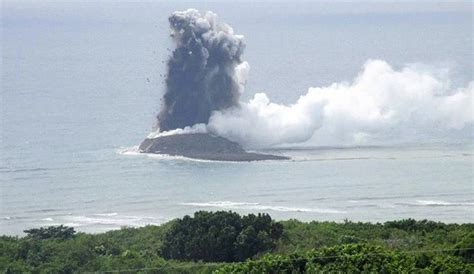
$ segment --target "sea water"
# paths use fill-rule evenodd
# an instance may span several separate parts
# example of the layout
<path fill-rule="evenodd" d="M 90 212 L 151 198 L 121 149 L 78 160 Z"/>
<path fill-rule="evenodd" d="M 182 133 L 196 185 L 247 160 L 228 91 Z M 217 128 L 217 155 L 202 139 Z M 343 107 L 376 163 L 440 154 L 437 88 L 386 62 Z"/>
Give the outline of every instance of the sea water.
<path fill-rule="evenodd" d="M 424 138 L 401 144 L 391 140 L 382 145 L 367 144 L 360 146 L 345 144 L 333 147 L 310 144 L 276 148 L 266 152 L 290 156 L 292 160 L 243 163 L 202 161 L 176 157 L 138 154 L 135 148 L 151 130 L 160 104 L 167 57 L 172 47 L 169 37 L 167 17 L 172 11 L 192 7 L 214 11 L 237 32 L 245 35 L 247 46 L 244 58 L 252 65 L 244 100 L 263 90 L 278 103 L 292 103 L 310 87 L 352 80 L 367 59 L 381 58 L 396 67 L 415 62 L 449 70 L 452 86 L 465 87 L 472 78 L 472 11 L 468 4 L 434 5 L 429 3 L 379 4 L 270 3 L 171 3 L 61 3 L 5 2 L 2 11 L 2 61 L 0 169 L 0 234 L 21 234 L 24 229 L 42 226 L 64 224 L 82 231 L 97 232 L 128 226 L 158 224 L 200 210 L 231 210 L 243 213 L 267 212 L 277 219 L 324 220 L 341 221 L 346 220 L 378 222 L 404 218 L 429 219 L 447 222 L 474 222 L 473 149 L 472 141 L 445 139 L 427 142 Z"/>

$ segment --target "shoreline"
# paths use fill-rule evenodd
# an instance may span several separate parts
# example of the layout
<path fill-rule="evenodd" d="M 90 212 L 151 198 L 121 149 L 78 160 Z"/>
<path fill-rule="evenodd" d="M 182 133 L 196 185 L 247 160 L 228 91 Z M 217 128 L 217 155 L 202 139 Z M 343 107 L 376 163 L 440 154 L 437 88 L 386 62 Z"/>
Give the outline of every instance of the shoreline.
<path fill-rule="evenodd" d="M 311 219 L 287 218 L 283 219 L 275 218 L 275 221 L 284 223 L 294 221 L 303 224 L 309 224 L 313 223 L 326 224 L 341 225 L 347 223 L 370 225 L 383 225 L 390 222 L 398 222 L 408 220 L 413 220 L 419 222 L 424 221 L 442 224 L 445 225 L 470 225 L 474 226 L 474 221 L 460 222 L 453 222 L 439 221 L 434 219 L 420 218 L 406 218 L 392 219 L 384 221 L 361 221 L 348 219 L 338 220 Z M 65 226 L 74 228 L 79 233 L 90 235 L 97 235 L 116 232 L 125 229 L 142 229 L 148 227 L 158 227 L 167 226 L 175 220 L 182 217 L 176 217 L 157 223 L 152 223 L 137 225 L 126 225 L 103 229 L 89 229 L 83 230 L 80 228 L 88 225 L 83 225 L 76 226 L 66 223 L 55 223 L 36 226 L 30 226 L 26 227 L 21 231 L 32 229 L 56 226 Z M 23 231 L 19 233 L 0 233 L 0 237 L 17 237 L 22 238 L 26 235 Z M 232 210 L 216 210 L 214 211 L 207 211 L 210 212 L 236 212 Z M 254 212 L 248 214 L 269 214 L 266 212 Z M 100 224 L 95 226 L 100 227 Z"/>
<path fill-rule="evenodd" d="M 277 221 L 267 214 L 240 215 L 230 211 L 199 211 L 160 225 L 153 225 L 136 228 L 125 228 L 94 234 L 76 232 L 72 227 L 60 226 L 29 229 L 24 237 L 0 236 L 0 260 L 4 271 L 16 273 L 27 272 L 53 273 L 62 272 L 124 272 L 155 271 L 159 273 L 281 273 L 305 273 L 315 268 L 321 271 L 354 272 L 413 272 L 417 271 L 463 273 L 474 266 L 474 259 L 471 255 L 474 248 L 474 224 L 447 224 L 433 221 L 408 219 L 378 223 L 369 223 L 345 221 L 340 223 L 326 221 L 303 222 L 296 220 Z M 296 259 L 298 264 L 291 264 Z"/>

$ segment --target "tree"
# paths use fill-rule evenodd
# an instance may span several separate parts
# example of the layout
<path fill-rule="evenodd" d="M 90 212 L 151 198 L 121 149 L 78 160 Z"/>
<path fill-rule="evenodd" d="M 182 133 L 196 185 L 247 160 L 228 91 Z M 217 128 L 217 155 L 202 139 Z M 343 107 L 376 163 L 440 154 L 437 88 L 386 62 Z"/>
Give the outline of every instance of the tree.
<path fill-rule="evenodd" d="M 274 222 L 268 214 L 260 214 L 256 215 L 252 214 L 242 217 L 236 213 L 223 211 L 213 212 L 200 211 L 195 213 L 194 217 L 186 216 L 182 219 L 177 220 L 165 236 L 161 250 L 162 255 L 168 259 L 213 261 L 218 262 L 224 262 L 241 261 L 251 257 L 260 252 L 268 251 L 275 247 L 275 242 L 279 239 L 282 234 L 283 229 L 281 224 Z"/>
<path fill-rule="evenodd" d="M 61 225 L 59 226 L 41 227 L 41 228 L 25 230 L 24 231 L 27 235 L 27 237 L 40 240 L 49 239 L 53 238 L 56 239 L 69 239 L 73 237 L 75 233 L 75 231 L 73 227 L 69 227 Z"/>

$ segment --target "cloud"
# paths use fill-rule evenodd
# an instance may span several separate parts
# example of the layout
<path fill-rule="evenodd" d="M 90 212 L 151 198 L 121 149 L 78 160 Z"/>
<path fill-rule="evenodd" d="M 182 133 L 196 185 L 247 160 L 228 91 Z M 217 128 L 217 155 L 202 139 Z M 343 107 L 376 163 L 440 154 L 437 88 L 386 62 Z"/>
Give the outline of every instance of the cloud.
<path fill-rule="evenodd" d="M 351 83 L 335 83 L 326 87 L 311 88 L 293 104 L 285 105 L 272 103 L 266 94 L 258 93 L 247 103 L 242 102 L 237 106 L 213 112 L 207 126 L 207 131 L 240 143 L 247 148 L 261 148 L 284 144 L 300 143 L 311 140 L 317 144 L 357 144 L 375 141 L 394 142 L 404 140 L 415 140 L 424 136 L 452 136 L 458 134 L 472 134 L 473 112 L 474 85 L 472 81 L 467 87 L 454 89 L 450 87 L 450 82 L 447 77 L 413 65 L 396 70 L 383 60 L 368 60 L 360 73 Z"/>

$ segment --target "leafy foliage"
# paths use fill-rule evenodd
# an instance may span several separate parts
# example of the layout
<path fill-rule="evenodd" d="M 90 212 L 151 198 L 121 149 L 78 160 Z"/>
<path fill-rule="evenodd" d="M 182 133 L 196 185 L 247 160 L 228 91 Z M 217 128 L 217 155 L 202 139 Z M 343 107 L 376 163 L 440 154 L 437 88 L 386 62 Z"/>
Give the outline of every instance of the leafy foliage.
<path fill-rule="evenodd" d="M 242 217 L 236 213 L 220 211 L 216 212 L 211 212 L 199 211 L 194 214 L 194 217 L 186 216 L 182 219 L 178 219 L 173 225 L 166 235 L 161 249 L 163 257 L 167 259 L 213 261 L 224 262 L 241 261 L 251 257 L 261 252 L 268 251 L 275 247 L 275 241 L 280 238 L 282 231 L 282 225 L 273 221 L 268 214 L 260 214 L 256 215 L 252 214 Z"/>
<path fill-rule="evenodd" d="M 302 254 L 280 255 L 268 254 L 257 260 L 250 260 L 243 263 L 237 263 L 225 265 L 214 273 L 389 273 L 412 272 L 420 272 L 423 270 L 429 273 L 471 273 L 469 265 L 465 264 L 458 258 L 450 256 L 440 256 L 428 257 L 422 268 L 418 266 L 418 258 L 398 251 L 390 251 L 382 247 L 363 244 L 350 244 L 331 247 L 325 247 L 318 250 L 312 250 Z"/>
<path fill-rule="evenodd" d="M 408 219 L 380 224 L 353 222 L 347 221 L 343 223 L 327 222 L 320 222 L 314 221 L 307 223 L 296 220 L 283 221 L 284 231 L 283 236 L 277 244 L 275 252 L 280 253 L 289 254 L 295 252 L 300 252 L 322 247 L 353 243 L 377 245 L 392 250 L 405 250 L 416 251 L 438 249 L 454 249 L 458 243 L 460 248 L 463 240 L 462 248 L 474 248 L 473 240 L 469 241 L 469 236 L 474 230 L 474 224 L 446 224 L 423 220 L 417 221 Z M 474 260 L 469 261 L 473 264 Z M 470 257 L 466 254 L 466 258 Z"/>
<path fill-rule="evenodd" d="M 431 232 L 435 230 L 444 229 L 449 225 L 443 224 L 445 223 L 431 221 L 427 220 L 416 221 L 416 220 L 409 218 L 411 219 L 407 219 L 395 221 L 389 221 L 384 224 L 386 227 L 391 228 L 395 228 L 406 231 L 422 231 Z"/>
<path fill-rule="evenodd" d="M 28 237 L 41 240 L 45 239 L 49 239 L 53 238 L 58 239 L 69 239 L 73 237 L 75 233 L 75 231 L 73 227 L 69 227 L 61 225 L 60 226 L 40 227 L 42 228 L 25 230 L 24 232 L 26 233 Z"/>
<path fill-rule="evenodd" d="M 463 237 L 461 241 L 455 245 L 456 250 L 457 249 L 454 253 L 456 255 L 462 257 L 464 261 L 472 263 L 474 263 L 474 232 L 470 233 L 464 237 Z"/>

